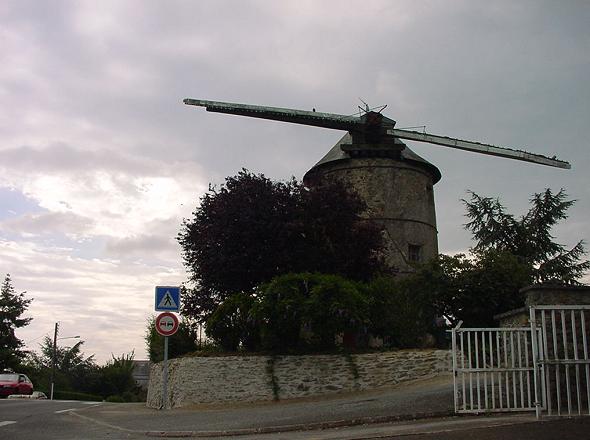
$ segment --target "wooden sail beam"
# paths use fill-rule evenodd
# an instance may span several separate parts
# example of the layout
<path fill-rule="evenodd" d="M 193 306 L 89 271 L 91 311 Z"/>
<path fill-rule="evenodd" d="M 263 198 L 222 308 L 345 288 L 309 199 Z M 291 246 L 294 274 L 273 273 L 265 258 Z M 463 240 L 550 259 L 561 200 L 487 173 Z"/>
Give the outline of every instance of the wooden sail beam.
<path fill-rule="evenodd" d="M 325 128 L 349 131 L 354 136 L 365 136 L 373 142 L 393 145 L 390 141 L 395 138 L 417 141 L 473 152 L 512 159 L 566 169 L 572 168 L 568 162 L 525 151 L 459 139 L 400 129 L 394 129 L 395 121 L 391 119 L 384 117 L 379 113 L 369 111 L 361 116 L 351 116 L 329 113 L 282 108 L 186 98 L 183 102 L 188 105 L 205 107 L 207 111 L 245 116 Z"/>

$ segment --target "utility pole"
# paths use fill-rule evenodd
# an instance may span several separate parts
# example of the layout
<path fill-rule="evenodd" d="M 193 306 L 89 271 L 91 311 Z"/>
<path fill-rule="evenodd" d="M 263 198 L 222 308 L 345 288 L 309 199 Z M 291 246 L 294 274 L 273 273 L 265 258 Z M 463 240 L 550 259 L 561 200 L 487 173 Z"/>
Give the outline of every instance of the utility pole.
<path fill-rule="evenodd" d="M 58 329 L 59 325 L 56 321 L 55 326 L 53 344 L 52 368 L 51 377 L 51 382 L 50 399 L 53 400 L 54 398 L 54 384 L 55 378 L 56 358 L 57 352 L 56 348 Z"/>

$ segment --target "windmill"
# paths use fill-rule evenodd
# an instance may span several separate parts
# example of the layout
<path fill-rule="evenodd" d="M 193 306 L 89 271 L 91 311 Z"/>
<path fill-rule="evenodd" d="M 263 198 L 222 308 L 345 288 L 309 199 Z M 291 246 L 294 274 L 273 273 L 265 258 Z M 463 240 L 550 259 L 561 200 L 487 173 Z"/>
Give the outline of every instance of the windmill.
<path fill-rule="evenodd" d="M 367 204 L 366 218 L 380 225 L 385 235 L 385 259 L 389 267 L 401 273 L 412 271 L 413 263 L 427 260 L 438 254 L 437 231 L 433 187 L 442 177 L 438 168 L 413 152 L 401 140 L 412 140 L 446 147 L 566 169 L 572 168 L 568 162 L 524 151 L 404 129 L 395 129 L 396 121 L 382 115 L 383 105 L 377 112 L 365 105 L 358 116 L 354 116 L 291 109 L 192 99 L 185 99 L 184 104 L 205 107 L 207 111 L 252 117 L 346 131 L 346 133 L 330 151 L 305 174 L 303 181 L 309 185 L 320 185 L 327 179 L 337 179 L 353 188 Z"/>

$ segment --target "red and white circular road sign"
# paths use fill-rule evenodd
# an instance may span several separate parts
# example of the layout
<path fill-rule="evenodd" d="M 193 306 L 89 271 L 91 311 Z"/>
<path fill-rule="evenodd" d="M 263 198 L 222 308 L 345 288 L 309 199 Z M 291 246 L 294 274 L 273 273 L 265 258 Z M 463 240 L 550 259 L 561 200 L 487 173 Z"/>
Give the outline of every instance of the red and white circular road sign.
<path fill-rule="evenodd" d="M 157 316 L 155 323 L 156 330 L 160 335 L 165 336 L 170 336 L 176 333 L 179 327 L 179 322 L 177 317 L 172 313 L 168 312 L 164 312 Z"/>

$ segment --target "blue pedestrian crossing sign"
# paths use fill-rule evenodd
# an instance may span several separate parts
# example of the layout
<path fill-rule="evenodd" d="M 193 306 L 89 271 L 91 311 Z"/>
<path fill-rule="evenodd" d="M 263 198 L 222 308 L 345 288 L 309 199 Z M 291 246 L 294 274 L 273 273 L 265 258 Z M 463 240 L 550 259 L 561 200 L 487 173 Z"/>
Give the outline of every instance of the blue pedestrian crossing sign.
<path fill-rule="evenodd" d="M 156 286 L 155 291 L 155 311 L 166 311 L 179 312 L 180 308 L 180 287 L 174 286 Z"/>

